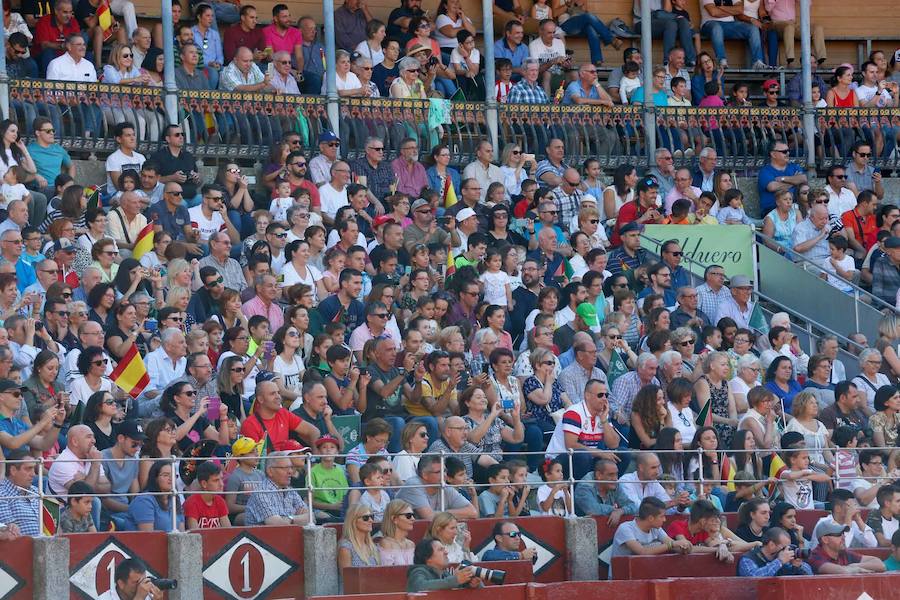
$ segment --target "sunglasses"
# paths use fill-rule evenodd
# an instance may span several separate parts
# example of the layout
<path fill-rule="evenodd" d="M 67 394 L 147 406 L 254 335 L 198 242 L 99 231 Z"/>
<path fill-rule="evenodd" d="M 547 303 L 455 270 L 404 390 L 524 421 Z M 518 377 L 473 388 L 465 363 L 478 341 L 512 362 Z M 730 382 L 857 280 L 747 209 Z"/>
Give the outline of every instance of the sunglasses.
<path fill-rule="evenodd" d="M 197 391 L 195 390 L 187 390 L 189 391 L 185 391 L 181 392 L 182 395 L 186 395 L 187 396 L 192 397 L 197 395 Z"/>
<path fill-rule="evenodd" d="M 691 340 L 687 340 L 680 342 L 680 346 L 684 347 L 688 347 L 696 344 L 696 340 L 692 339 Z"/>
<path fill-rule="evenodd" d="M 598 398 L 608 398 L 609 396 L 609 392 L 599 392 L 596 394 Z"/>
<path fill-rule="evenodd" d="M 514 150 L 510 152 L 512 153 L 511 154 L 515 155 L 519 155 L 523 152 L 520 150 Z"/>
<path fill-rule="evenodd" d="M 295 166 L 300 168 L 304 168 L 308 165 L 307 164 L 306 162 L 293 162 L 289 164 L 291 165 L 289 166 Z"/>
<path fill-rule="evenodd" d="M 108 364 L 108 360 L 105 358 L 102 359 L 99 359 L 91 362 L 93 363 L 90 363 L 94 366 L 105 366 Z"/>
<path fill-rule="evenodd" d="M 341 143 L 337 142 L 329 142 L 327 145 L 327 146 L 332 147 L 339 147 Z"/>
<path fill-rule="evenodd" d="M 231 370 L 231 372 L 238 373 L 242 373 L 245 371 L 244 367 L 233 367 Z"/>
<path fill-rule="evenodd" d="M 44 133 L 53 134 L 55 133 L 55 129 L 51 127 L 52 128 L 48 128 L 39 130 L 39 131 Z"/>
<path fill-rule="evenodd" d="M 167 191 L 166 193 L 175 196 L 181 196 L 183 195 L 183 191 L 179 190 L 175 190 L 171 191 Z"/>
<path fill-rule="evenodd" d="M 591 219 L 590 218 L 589 223 L 595 225 L 599 223 L 599 219 Z"/>
<path fill-rule="evenodd" d="M 372 514 L 366 514 L 368 515 L 363 515 L 359 517 L 361 521 L 368 522 L 373 521 L 374 518 Z"/>
<path fill-rule="evenodd" d="M 373 313 L 372 317 L 373 316 L 380 319 L 386 319 L 388 318 L 388 314 L 386 313 Z"/>
<path fill-rule="evenodd" d="M 521 536 L 521 533 L 518 531 L 512 531 L 510 532 L 504 532 L 499 535 L 502 535 L 511 538 L 515 539 Z"/>
<path fill-rule="evenodd" d="M 412 512 L 405 512 L 403 513 L 399 513 L 398 516 L 401 516 L 406 518 L 412 520 L 415 518 L 415 514 Z"/>
<path fill-rule="evenodd" d="M 422 432 L 418 434 L 420 438 L 425 439 L 429 438 L 427 432 Z"/>
<path fill-rule="evenodd" d="M 224 279 L 223 276 L 219 276 L 218 278 L 210 281 L 205 284 L 207 288 L 213 288 L 224 283 Z"/>
<path fill-rule="evenodd" d="M 116 256 L 120 253 L 117 251 L 104 251 L 104 254 L 110 256 Z"/>
<path fill-rule="evenodd" d="M 861 157 L 868 158 L 872 156 L 872 153 L 868 153 L 856 152 L 857 155 Z M 51 130 L 50 130 L 51 132 L 53 131 Z"/>
<path fill-rule="evenodd" d="M 846 180 L 848 176 L 844 175 L 833 175 L 834 178 L 841 180 Z"/>
<path fill-rule="evenodd" d="M 547 360 L 549 361 L 542 361 L 541 364 L 547 366 L 551 366 L 555 364 L 554 361 L 553 361 Z"/>
<path fill-rule="evenodd" d="M 169 320 L 176 322 L 180 322 L 179 323 L 184 321 L 184 319 L 183 317 L 179 317 L 171 316 L 170 318 L 169 316 Z"/>

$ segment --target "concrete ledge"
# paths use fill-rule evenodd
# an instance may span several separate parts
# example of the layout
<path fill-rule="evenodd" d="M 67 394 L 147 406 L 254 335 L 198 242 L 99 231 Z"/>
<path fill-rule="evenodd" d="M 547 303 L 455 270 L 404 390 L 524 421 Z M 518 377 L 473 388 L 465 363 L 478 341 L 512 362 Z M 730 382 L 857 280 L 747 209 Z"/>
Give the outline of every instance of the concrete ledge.
<path fill-rule="evenodd" d="M 168 592 L 167 597 L 171 600 L 194 600 L 203 597 L 202 537 L 198 534 L 177 532 L 168 534 L 168 560 L 169 570 L 166 578 L 178 579 L 178 588 Z"/>
<path fill-rule="evenodd" d="M 599 579 L 599 572 L 597 526 L 595 520 L 589 517 L 564 518 L 566 549 L 567 581 L 587 581 Z"/>
<path fill-rule="evenodd" d="M 326 595 L 340 594 L 340 582 L 337 564 L 337 533 L 335 527 L 307 526 L 303 528 L 304 585 L 307 597 Z"/>
<path fill-rule="evenodd" d="M 57 600 L 70 597 L 69 584 L 69 558 L 70 546 L 69 539 L 65 537 L 34 537 L 33 542 L 33 600 Z"/>

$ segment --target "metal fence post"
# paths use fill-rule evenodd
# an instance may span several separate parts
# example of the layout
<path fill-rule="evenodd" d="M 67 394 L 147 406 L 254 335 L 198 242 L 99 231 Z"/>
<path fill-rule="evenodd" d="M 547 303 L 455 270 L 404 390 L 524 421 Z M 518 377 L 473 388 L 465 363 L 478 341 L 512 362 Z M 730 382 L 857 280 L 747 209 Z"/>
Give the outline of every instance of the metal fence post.
<path fill-rule="evenodd" d="M 324 32 L 326 63 L 325 67 L 326 95 L 326 109 L 331 129 L 340 139 L 340 132 L 339 128 L 340 114 L 339 100 L 336 88 L 336 46 L 334 12 L 334 0 L 323 0 Z"/>
<path fill-rule="evenodd" d="M 312 476 L 311 472 L 313 455 L 309 455 L 307 458 L 306 471 L 307 475 L 306 479 L 307 487 L 308 520 L 308 525 L 312 526 L 316 525 L 313 506 L 313 487 Z M 349 488 L 346 492 L 349 493 Z"/>
<path fill-rule="evenodd" d="M 161 16 L 163 33 L 164 73 L 164 105 L 167 119 L 170 124 L 179 124 L 179 117 L 177 87 L 175 78 L 174 31 L 171 2 L 164 0 L 161 3 Z"/>
<path fill-rule="evenodd" d="M 495 151 L 499 156 L 499 129 L 498 106 L 494 93 L 496 76 L 495 69 L 494 42 L 493 2 L 489 0 L 482 0 L 482 7 L 483 19 L 482 24 L 484 43 L 484 59 L 485 71 L 484 75 L 486 106 L 485 118 L 490 139 Z"/>
<path fill-rule="evenodd" d="M 643 1 L 641 5 L 641 53 L 644 59 L 643 86 L 644 91 L 643 112 L 644 133 L 648 165 L 654 165 L 654 155 L 656 151 L 656 125 L 654 104 L 652 91 L 653 83 L 652 42 L 652 29 L 651 25 L 652 13 L 649 1 Z"/>
<path fill-rule="evenodd" d="M 800 0 L 801 51 L 802 83 L 802 107 L 804 136 L 806 143 L 806 151 L 807 171 L 810 177 L 815 175 L 815 109 L 812 103 L 811 92 L 812 79 L 811 48 L 810 0 Z"/>
<path fill-rule="evenodd" d="M 572 505 L 571 508 L 567 502 L 566 505 L 566 518 L 575 518 L 574 509 L 574 488 L 575 484 L 574 469 L 574 448 L 568 448 L 567 451 L 568 457 L 569 479 L 569 487 L 570 501 Z"/>
<path fill-rule="evenodd" d="M 170 510 L 172 521 L 172 532 L 178 532 L 177 522 L 178 524 L 177 513 L 177 505 L 178 493 L 176 483 L 176 475 L 178 467 L 178 460 L 176 457 L 172 462 L 172 486 L 170 502 Z"/>
<path fill-rule="evenodd" d="M 440 504 L 440 508 L 443 513 L 446 509 L 445 492 L 446 484 L 445 461 L 445 453 L 442 449 L 440 455 L 441 473 Z M 477 499 L 475 501 L 477 504 Z"/>
<path fill-rule="evenodd" d="M 0 28 L 0 41 L 2 41 L 3 50 L 0 54 L 0 111 L 3 119 L 10 119 L 9 96 L 9 81 L 7 73 L 6 56 L 5 46 L 6 42 L 5 28 Z M 4 8 L 4 3 L 0 0 L 0 8 Z"/>
<path fill-rule="evenodd" d="M 37 477 L 37 486 L 39 502 L 37 521 L 38 521 L 38 530 L 42 536 L 43 534 L 43 522 L 42 515 L 43 517 L 44 491 L 44 479 L 43 468 L 44 470 L 43 460 L 38 460 Z"/>

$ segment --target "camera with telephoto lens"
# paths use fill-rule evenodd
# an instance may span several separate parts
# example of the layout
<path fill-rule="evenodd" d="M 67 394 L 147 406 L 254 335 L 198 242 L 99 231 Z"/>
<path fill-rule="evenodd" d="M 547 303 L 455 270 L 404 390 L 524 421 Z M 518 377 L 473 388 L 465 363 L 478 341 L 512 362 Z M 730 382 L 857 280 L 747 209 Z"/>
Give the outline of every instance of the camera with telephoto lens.
<path fill-rule="evenodd" d="M 177 589 L 178 585 L 178 581 L 175 579 L 151 578 L 151 582 L 160 590 L 173 590 Z"/>
<path fill-rule="evenodd" d="M 807 548 L 801 548 L 795 545 L 791 545 L 787 548 L 793 551 L 796 559 L 804 560 L 808 558 L 810 554 L 810 550 Z"/>
<path fill-rule="evenodd" d="M 469 561 L 461 561 L 459 565 L 461 568 L 472 567 L 474 576 L 484 581 L 487 581 L 495 585 L 503 585 L 506 575 L 506 571 L 491 569 L 475 565 Z"/>

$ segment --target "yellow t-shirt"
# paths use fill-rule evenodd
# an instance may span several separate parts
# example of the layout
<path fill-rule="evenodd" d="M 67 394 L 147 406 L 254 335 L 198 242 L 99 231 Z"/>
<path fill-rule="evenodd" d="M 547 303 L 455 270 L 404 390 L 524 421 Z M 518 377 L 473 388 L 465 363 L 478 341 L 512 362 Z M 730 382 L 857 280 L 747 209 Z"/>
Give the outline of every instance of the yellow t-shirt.
<path fill-rule="evenodd" d="M 423 378 L 421 383 L 422 387 L 422 397 L 430 397 L 437 398 L 442 396 L 446 391 L 448 386 L 452 386 L 452 381 L 449 379 L 440 384 L 436 384 L 432 379 L 430 374 L 426 374 Z M 424 405 L 419 402 L 412 402 L 409 400 L 405 400 L 404 405 L 408 413 L 413 416 L 432 416 L 432 414 Z M 454 388 L 451 394 L 451 401 L 456 400 L 457 392 Z"/>

